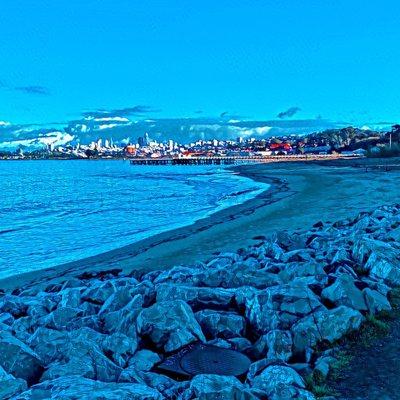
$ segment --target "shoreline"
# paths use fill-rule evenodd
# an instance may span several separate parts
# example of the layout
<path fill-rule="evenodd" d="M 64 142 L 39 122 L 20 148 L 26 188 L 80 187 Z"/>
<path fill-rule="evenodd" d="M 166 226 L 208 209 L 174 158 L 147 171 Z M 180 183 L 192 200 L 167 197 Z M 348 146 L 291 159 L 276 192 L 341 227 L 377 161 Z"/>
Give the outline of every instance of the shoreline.
<path fill-rule="evenodd" d="M 228 167 L 227 169 L 237 174 L 256 181 L 270 185 L 266 190 L 252 198 L 247 200 L 240 204 L 231 206 L 215 212 L 187 225 L 162 232 L 121 247 L 112 250 L 88 257 L 50 267 L 9 276 L 4 278 L 0 278 L 0 289 L 6 290 L 18 288 L 21 285 L 34 285 L 60 279 L 70 274 L 78 274 L 90 271 L 92 272 L 113 269 L 120 269 L 120 264 L 128 261 L 132 258 L 139 256 L 160 245 L 164 245 L 177 240 L 184 240 L 197 233 L 205 231 L 211 227 L 225 223 L 227 220 L 232 221 L 244 215 L 249 215 L 259 208 L 280 200 L 285 197 L 285 193 L 289 190 L 286 183 L 277 178 L 271 177 L 266 177 L 262 179 L 254 179 L 253 174 L 243 174 L 240 170 L 242 166 Z"/>
<path fill-rule="evenodd" d="M 135 270 L 148 271 L 156 269 L 166 269 L 179 264 L 192 264 L 197 261 L 206 261 L 218 252 L 231 251 L 254 244 L 254 237 L 269 235 L 277 231 L 307 229 L 320 220 L 327 222 L 352 215 L 356 212 L 365 211 L 382 204 L 396 200 L 392 195 L 397 192 L 396 182 L 400 175 L 396 170 L 383 176 L 386 181 L 386 189 L 382 190 L 378 181 L 370 181 L 372 176 L 383 177 L 380 173 L 365 174 L 362 169 L 357 169 L 342 161 L 336 163 L 312 162 L 297 162 L 235 166 L 229 168 L 242 176 L 271 185 L 266 191 L 243 203 L 219 211 L 192 224 L 155 235 L 149 238 L 104 253 L 57 266 L 15 275 L 0 280 L 0 289 L 10 290 L 29 284 L 34 285 L 62 279 L 66 276 L 116 269 L 120 269 L 125 273 Z"/>

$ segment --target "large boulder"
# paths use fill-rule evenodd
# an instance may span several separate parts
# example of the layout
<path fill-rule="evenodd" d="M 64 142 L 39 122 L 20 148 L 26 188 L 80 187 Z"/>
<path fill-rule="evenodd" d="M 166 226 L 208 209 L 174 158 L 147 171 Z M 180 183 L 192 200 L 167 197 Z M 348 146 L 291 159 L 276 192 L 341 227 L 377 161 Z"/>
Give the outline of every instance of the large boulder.
<path fill-rule="evenodd" d="M 27 384 L 25 380 L 18 378 L 16 378 L 10 374 L 9 374 L 0 366 L 0 399 L 4 400 L 9 399 L 19 394 L 27 389 Z"/>
<path fill-rule="evenodd" d="M 207 374 L 209 375 L 198 375 L 194 377 L 190 383 L 190 388 L 185 392 L 182 397 L 185 400 L 190 400 L 194 399 L 199 400 L 255 400 L 258 398 L 249 391 L 236 377 L 226 376 Z"/>
<path fill-rule="evenodd" d="M 198 340 L 205 341 L 205 338 L 200 326 L 196 320 L 191 308 L 184 301 L 178 300 L 173 301 L 166 301 L 157 303 L 150 307 L 142 310 L 137 319 L 137 329 L 140 334 L 148 336 L 157 347 L 161 347 L 168 352 L 176 350 L 190 343 Z"/>
<path fill-rule="evenodd" d="M 369 272 L 370 277 L 382 281 L 390 286 L 400 286 L 400 261 L 394 257 L 390 258 L 386 255 L 374 252 L 369 257 L 365 267 Z"/>
<path fill-rule="evenodd" d="M 295 353 L 304 353 L 307 348 L 312 348 L 318 341 L 326 341 L 332 343 L 352 331 L 357 330 L 360 326 L 364 318 L 359 311 L 350 308 L 345 306 L 341 306 L 331 310 L 324 310 L 316 312 L 298 321 L 292 328 L 293 340 L 293 349 Z"/>
<path fill-rule="evenodd" d="M 83 317 L 83 311 L 77 308 L 67 307 L 59 307 L 44 318 L 43 324 L 49 328 L 60 330 L 68 329 L 67 328 L 70 322 L 79 317 Z"/>
<path fill-rule="evenodd" d="M 13 375 L 14 377 L 23 379 L 30 384 L 37 382 L 43 370 L 41 361 L 38 355 L 28 346 L 13 336 L 8 332 L 0 332 L 0 366 L 8 373 Z"/>
<path fill-rule="evenodd" d="M 364 298 L 369 311 L 371 314 L 375 314 L 381 311 L 389 311 L 392 309 L 387 297 L 375 290 L 373 290 L 367 287 L 363 291 Z"/>
<path fill-rule="evenodd" d="M 232 312 L 216 311 L 207 309 L 195 313 L 195 316 L 206 336 L 213 338 L 217 337 L 228 338 L 238 337 L 243 335 L 245 331 L 246 325 L 245 319 L 241 316 Z"/>
<path fill-rule="evenodd" d="M 161 284 L 156 287 L 157 295 L 157 302 L 176 300 L 180 300 L 184 301 L 193 307 L 199 308 L 216 307 L 227 307 L 231 304 L 234 297 L 234 291 L 220 288 L 196 287 L 178 285 L 168 284 Z"/>
<path fill-rule="evenodd" d="M 103 282 L 99 281 L 91 281 L 91 286 L 84 291 L 82 295 L 82 299 L 96 304 L 102 304 L 119 288 L 126 286 L 135 286 L 139 283 L 136 279 L 132 278 L 119 278 L 117 279 L 107 280 Z"/>
<path fill-rule="evenodd" d="M 130 300 L 131 301 L 120 310 L 101 314 L 100 318 L 104 332 L 111 333 L 119 332 L 124 334 L 129 337 L 136 339 L 137 335 L 136 330 L 136 321 L 138 316 L 142 310 L 143 301 L 143 297 L 141 294 L 137 294 Z"/>
<path fill-rule="evenodd" d="M 288 361 L 292 354 L 292 339 L 290 331 L 272 330 L 266 334 L 262 335 L 253 346 L 253 352 L 257 358 L 261 358 L 266 356 L 269 359 L 279 359 L 284 361 Z"/>
<path fill-rule="evenodd" d="M 150 371 L 156 363 L 160 362 L 161 360 L 160 356 L 156 353 L 146 349 L 144 349 L 136 352 L 134 356 L 129 360 L 129 367 L 133 367 L 135 371 Z"/>
<path fill-rule="evenodd" d="M 158 391 L 142 384 L 126 383 L 106 383 L 80 377 L 76 376 L 68 376 L 48 381 L 35 385 L 25 392 L 18 396 L 18 400 L 34 400 L 39 399 L 88 400 L 161 400 L 162 396 Z"/>
<path fill-rule="evenodd" d="M 43 328 L 39 328 L 32 337 L 29 344 L 42 356 L 47 368 L 46 372 L 42 375 L 42 380 L 51 379 L 76 374 L 81 376 L 106 382 L 117 380 L 122 370 L 121 366 L 125 366 L 128 360 L 135 352 L 137 345 L 136 340 L 122 336 L 117 335 L 111 336 L 103 335 L 89 328 L 82 328 L 75 331 L 65 332 L 59 332 Z"/>
<path fill-rule="evenodd" d="M 63 290 L 60 292 L 61 298 L 59 305 L 63 307 L 78 308 L 80 308 L 79 307 L 81 303 L 81 294 L 83 290 L 83 288 L 75 287 L 71 288 L 67 288 Z"/>
<path fill-rule="evenodd" d="M 265 333 L 273 329 L 288 329 L 299 319 L 311 313 L 325 308 L 321 303 L 318 297 L 302 281 L 297 284 L 289 285 L 281 285 L 270 287 L 262 291 L 254 291 L 250 290 L 243 295 L 243 290 L 241 296 L 244 298 L 237 301 L 243 301 L 245 309 L 245 314 L 253 327 L 260 333 Z"/>
<path fill-rule="evenodd" d="M 305 390 L 305 384 L 301 376 L 293 369 L 287 366 L 275 365 L 271 365 L 266 368 L 251 381 L 251 387 L 257 389 L 267 395 L 269 400 L 298 399 L 308 400 L 315 399 L 313 395 Z"/>
<path fill-rule="evenodd" d="M 362 311 L 368 310 L 362 292 L 354 285 L 354 279 L 350 275 L 346 274 L 341 274 L 336 280 L 333 284 L 327 287 L 323 290 L 321 295 L 323 299 L 327 300 L 337 306 L 344 305 L 357 310 Z"/>

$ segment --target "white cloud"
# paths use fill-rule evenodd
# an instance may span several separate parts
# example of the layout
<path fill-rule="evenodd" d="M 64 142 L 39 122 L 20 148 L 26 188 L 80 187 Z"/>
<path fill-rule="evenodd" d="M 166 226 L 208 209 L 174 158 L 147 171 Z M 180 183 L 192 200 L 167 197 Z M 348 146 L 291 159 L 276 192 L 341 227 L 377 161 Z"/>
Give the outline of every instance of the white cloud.
<path fill-rule="evenodd" d="M 114 117 L 104 117 L 94 118 L 94 121 L 99 122 L 129 122 L 129 119 L 125 117 L 120 117 L 116 116 Z"/>
<path fill-rule="evenodd" d="M 109 129 L 119 126 L 118 124 L 102 124 L 98 126 L 99 131 L 100 130 Z"/>
<path fill-rule="evenodd" d="M 269 126 L 262 126 L 264 127 L 260 127 L 248 129 L 241 129 L 241 134 L 245 136 L 250 136 L 254 135 L 258 136 L 266 134 L 273 128 Z"/>
<path fill-rule="evenodd" d="M 37 138 L 32 139 L 28 139 L 9 141 L 4 142 L 0 143 L 0 149 L 16 149 L 21 146 L 24 147 L 28 147 L 38 149 L 42 148 L 48 145 L 52 144 L 56 146 L 64 145 L 72 141 L 75 137 L 67 133 L 62 132 L 59 131 L 49 132 L 42 136 Z"/>
<path fill-rule="evenodd" d="M 0 119 L 0 127 L 10 126 L 11 125 L 10 123 L 6 121 L 1 121 Z"/>

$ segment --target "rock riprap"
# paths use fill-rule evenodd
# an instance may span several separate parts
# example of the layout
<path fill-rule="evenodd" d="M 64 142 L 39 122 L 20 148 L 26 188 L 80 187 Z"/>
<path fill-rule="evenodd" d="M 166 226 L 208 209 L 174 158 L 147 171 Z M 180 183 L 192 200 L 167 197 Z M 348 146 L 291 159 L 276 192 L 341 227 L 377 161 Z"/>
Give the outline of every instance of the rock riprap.
<path fill-rule="evenodd" d="M 0 398 L 31 400 L 39 398 L 60 399 L 152 399 L 205 400 L 219 398 L 224 400 L 273 399 L 314 399 L 314 395 L 306 389 L 305 376 L 313 371 L 325 377 L 335 359 L 328 351 L 340 339 L 361 326 L 367 316 L 392 309 L 387 297 L 392 289 L 400 284 L 400 247 L 398 231 L 400 224 L 400 205 L 390 205 L 359 214 L 356 218 L 330 223 L 318 223 L 309 231 L 279 232 L 268 238 L 261 237 L 255 245 L 233 253 L 220 253 L 207 262 L 146 273 L 134 271 L 129 275 L 122 275 L 118 270 L 87 273 L 60 281 L 37 284 L 0 294 Z M 244 365 L 237 376 L 214 358 L 216 374 L 203 362 L 201 370 L 188 355 L 188 349 L 198 349 L 198 360 L 213 360 L 213 355 L 204 358 L 203 349 L 242 355 Z M 176 376 L 167 364 L 174 359 L 179 368 L 186 367 L 184 378 Z"/>

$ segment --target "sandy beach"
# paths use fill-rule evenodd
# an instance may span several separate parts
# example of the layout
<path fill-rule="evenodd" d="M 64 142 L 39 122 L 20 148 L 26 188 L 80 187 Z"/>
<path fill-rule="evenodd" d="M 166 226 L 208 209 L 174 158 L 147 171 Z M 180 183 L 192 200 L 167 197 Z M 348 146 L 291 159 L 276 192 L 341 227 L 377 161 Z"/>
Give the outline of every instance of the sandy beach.
<path fill-rule="evenodd" d="M 126 272 L 136 269 L 146 270 L 164 269 L 181 264 L 191 264 L 197 261 L 205 261 L 217 252 L 232 251 L 255 243 L 258 236 L 267 236 L 277 231 L 287 230 L 289 231 L 309 229 L 317 221 L 333 221 L 355 215 L 361 211 L 367 211 L 381 205 L 400 201 L 400 191 L 398 185 L 400 171 L 378 172 L 365 172 L 365 168 L 353 168 L 354 162 L 339 162 L 304 162 L 276 163 L 241 166 L 233 168 L 235 172 L 253 179 L 271 184 L 271 188 L 255 198 L 244 203 L 218 212 L 189 226 L 170 231 L 100 255 L 47 269 L 27 273 L 0 280 L 0 288 L 7 290 L 31 284 L 45 283 L 90 271 L 121 269 Z M 374 160 L 366 162 L 378 162 Z"/>

